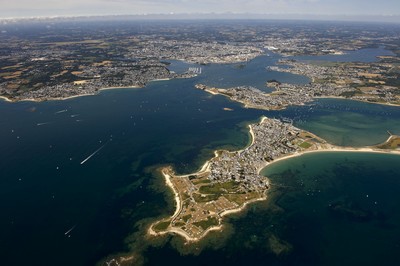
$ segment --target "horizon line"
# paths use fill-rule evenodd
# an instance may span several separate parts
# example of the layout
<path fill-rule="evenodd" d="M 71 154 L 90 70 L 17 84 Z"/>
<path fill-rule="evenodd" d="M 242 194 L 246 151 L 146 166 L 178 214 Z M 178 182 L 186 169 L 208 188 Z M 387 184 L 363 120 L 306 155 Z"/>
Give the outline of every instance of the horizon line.
<path fill-rule="evenodd" d="M 0 21 L 44 20 L 69 19 L 75 19 L 84 18 L 88 19 L 93 18 L 106 18 L 129 17 L 139 19 L 157 19 L 184 20 L 182 19 L 191 20 L 198 20 L 206 18 L 209 20 L 222 20 L 224 19 L 241 20 L 245 19 L 250 20 L 298 20 L 337 21 L 360 22 L 381 22 L 400 23 L 400 14 L 393 14 L 389 15 L 385 14 L 379 15 L 373 14 L 359 14 L 355 15 L 349 14 L 334 14 L 330 15 L 322 14 L 279 13 L 244 13 L 222 12 L 201 13 L 197 12 L 198 13 L 153 13 L 131 14 L 106 14 L 70 15 L 53 15 L 10 17 L 0 17 Z M 209 17 L 216 15 L 220 17 Z M 189 18 L 185 16 L 192 16 Z"/>

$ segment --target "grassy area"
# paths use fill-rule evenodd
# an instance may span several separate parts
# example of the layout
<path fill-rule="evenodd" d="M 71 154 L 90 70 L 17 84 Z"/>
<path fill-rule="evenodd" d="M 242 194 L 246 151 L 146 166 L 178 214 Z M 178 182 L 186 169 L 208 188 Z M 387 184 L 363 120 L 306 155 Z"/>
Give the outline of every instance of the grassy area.
<path fill-rule="evenodd" d="M 182 208 L 185 209 L 187 209 L 189 207 L 190 203 L 189 201 L 184 201 L 182 204 Z"/>
<path fill-rule="evenodd" d="M 182 217 L 182 218 L 184 222 L 186 222 L 191 218 L 193 217 L 191 216 L 193 215 L 189 214 Z"/>
<path fill-rule="evenodd" d="M 207 220 L 203 220 L 198 222 L 192 223 L 196 226 L 200 227 L 204 230 L 208 229 L 209 227 L 218 225 L 218 219 L 214 217 L 208 217 Z"/>
<path fill-rule="evenodd" d="M 0 73 L 0 77 L 3 77 L 10 76 L 14 73 L 12 72 L 2 72 L 4 73 Z"/>
<path fill-rule="evenodd" d="M 207 184 L 211 183 L 211 180 L 205 179 L 201 179 L 199 180 L 192 180 L 193 184 L 197 185 L 198 184 Z"/>
<path fill-rule="evenodd" d="M 184 224 L 186 223 L 180 222 L 176 222 L 174 225 L 174 226 L 179 227 L 186 225 Z"/>
<path fill-rule="evenodd" d="M 206 195 L 202 197 L 200 194 L 194 193 L 192 194 L 194 195 L 192 195 L 195 201 L 199 203 L 205 202 L 209 202 L 215 200 L 217 200 L 218 199 L 220 195 L 216 195 L 214 194 L 210 195 Z"/>
<path fill-rule="evenodd" d="M 305 141 L 298 146 L 305 149 L 311 148 L 310 147 L 313 145 L 308 142 Z"/>
<path fill-rule="evenodd" d="M 381 145 L 378 145 L 377 148 L 384 149 L 396 149 L 400 147 L 400 139 L 399 137 L 395 137 L 393 138 L 388 142 Z"/>
<path fill-rule="evenodd" d="M 190 198 L 189 194 L 185 193 L 182 193 L 181 196 L 182 201 L 186 200 L 186 199 Z"/>
<path fill-rule="evenodd" d="M 354 90 L 356 91 L 349 91 L 341 93 L 340 96 L 346 97 L 350 97 L 354 96 L 358 94 L 362 94 L 362 92 L 358 90 Z"/>
<path fill-rule="evenodd" d="M 156 224 L 153 228 L 155 229 L 153 230 L 159 231 L 163 231 L 167 229 L 170 224 L 170 221 L 163 221 L 165 222 L 160 222 Z"/>
<path fill-rule="evenodd" d="M 253 199 L 261 197 L 260 196 L 260 194 L 256 192 L 249 192 L 251 193 L 241 194 L 234 194 L 224 195 L 229 201 L 237 203 L 240 206 L 246 202 Z"/>
<path fill-rule="evenodd" d="M 224 193 L 231 192 L 235 192 L 239 185 L 239 183 L 234 181 L 228 181 L 230 182 L 219 183 L 215 183 L 210 185 L 202 186 L 200 187 L 199 192 L 203 194 L 213 194 L 220 195 Z"/>

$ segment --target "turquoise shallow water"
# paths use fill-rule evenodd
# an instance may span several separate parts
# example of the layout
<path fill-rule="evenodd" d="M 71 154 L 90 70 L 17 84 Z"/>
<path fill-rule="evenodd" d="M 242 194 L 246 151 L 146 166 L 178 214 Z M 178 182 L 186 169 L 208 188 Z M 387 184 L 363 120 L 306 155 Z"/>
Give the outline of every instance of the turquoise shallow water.
<path fill-rule="evenodd" d="M 399 239 L 400 231 L 400 207 L 399 203 L 400 181 L 400 156 L 392 155 L 363 153 L 323 152 L 321 153 L 307 154 L 300 157 L 276 163 L 264 169 L 263 174 L 269 176 L 273 185 L 272 193 L 273 203 L 281 208 L 282 212 L 281 218 L 276 220 L 280 235 L 286 240 L 293 244 L 293 255 L 300 251 L 307 257 L 309 261 L 321 265 L 375 265 L 382 263 L 389 265 L 395 265 L 400 259 L 398 252 L 400 245 Z"/>
<path fill-rule="evenodd" d="M 251 205 L 246 214 L 228 219 L 228 221 L 234 228 L 229 239 L 222 248 L 215 250 L 209 248 L 199 256 L 190 256 L 182 257 L 170 248 L 152 249 L 147 253 L 149 265 L 159 265 L 166 256 L 178 265 L 204 265 L 208 263 L 236 265 L 378 265 L 382 262 L 386 265 L 396 265 L 399 260 L 400 210 L 399 200 L 400 184 L 400 156 L 394 155 L 362 153 L 319 152 L 278 162 L 264 169 L 262 173 L 270 178 L 272 185 L 267 201 Z"/>
<path fill-rule="evenodd" d="M 375 145 L 384 142 L 389 136 L 389 132 L 392 134 L 400 134 L 400 108 L 397 107 L 366 103 L 355 101 L 332 99 L 319 99 L 309 106 L 292 107 L 280 112 L 276 117 L 288 117 L 294 120 L 294 125 L 314 133 L 331 143 L 342 146 L 362 146 Z"/>
<path fill-rule="evenodd" d="M 285 111 L 273 112 L 245 109 L 222 96 L 212 96 L 202 91 L 194 89 L 194 84 L 201 82 L 210 85 L 232 86 L 246 83 L 268 90 L 264 85 L 265 81 L 271 78 L 300 83 L 308 82 L 307 78 L 264 71 L 265 67 L 274 63 L 279 57 L 273 55 L 258 58 L 250 62 L 243 68 L 231 65 L 205 66 L 202 75 L 194 79 L 153 82 L 143 89 L 107 90 L 97 95 L 62 101 L 39 103 L 28 102 L 12 103 L 0 102 L 0 206 L 2 213 L 0 224 L 0 253 L 3 263 L 10 265 L 92 265 L 107 255 L 128 249 L 123 240 L 133 233 L 146 231 L 135 225 L 142 220 L 172 213 L 172 208 L 162 192 L 153 189 L 156 178 L 147 170 L 154 165 L 171 164 L 181 173 L 190 173 L 212 156 L 214 150 L 222 148 L 239 149 L 248 143 L 247 123 L 253 122 L 263 115 L 271 117 L 288 117 L 294 119 L 294 123 L 340 145 L 371 145 L 386 139 L 387 131 L 399 132 L 400 124 L 398 108 L 381 106 L 349 101 L 329 100 L 319 100 L 309 106 L 292 107 Z M 274 212 L 272 216 L 268 206 L 254 205 L 246 217 L 231 219 L 235 233 L 217 252 L 206 250 L 199 256 L 182 256 L 168 245 L 161 248 L 151 248 L 144 252 L 149 264 L 156 265 L 161 255 L 171 256 L 178 265 L 204 263 L 211 261 L 223 263 L 226 259 L 235 265 L 243 265 L 249 256 L 275 263 L 294 263 L 298 260 L 310 262 L 293 248 L 294 255 L 280 257 L 269 253 L 268 248 L 269 231 L 252 233 L 251 229 L 269 227 L 271 222 L 267 219 L 283 219 L 281 223 L 284 227 L 291 227 L 293 222 Z M 284 236 L 286 231 L 278 231 L 277 235 L 295 247 L 296 241 Z M 80 163 L 100 147 L 104 147 L 83 164 Z M 178 67 L 185 69 L 185 64 L 177 62 Z M 314 248 L 313 244 L 307 242 L 306 248 Z M 223 111 L 224 107 L 232 108 L 232 112 Z"/>

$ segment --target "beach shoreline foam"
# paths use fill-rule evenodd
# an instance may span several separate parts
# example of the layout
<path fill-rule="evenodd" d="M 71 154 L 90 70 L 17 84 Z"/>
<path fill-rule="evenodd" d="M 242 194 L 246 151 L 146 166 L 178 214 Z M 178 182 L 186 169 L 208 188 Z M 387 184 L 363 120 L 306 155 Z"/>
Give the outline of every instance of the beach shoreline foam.
<path fill-rule="evenodd" d="M 222 230 L 223 226 L 223 218 L 231 214 L 241 212 L 250 204 L 254 202 L 267 200 L 267 192 L 270 187 L 268 183 L 268 188 L 264 190 L 260 189 L 260 193 L 253 197 L 242 201 L 240 204 L 232 205 L 225 203 L 226 207 L 221 208 L 219 212 L 209 214 L 210 217 L 217 217 L 218 223 L 207 227 L 204 231 L 198 232 L 198 228 L 194 228 L 194 224 L 199 224 L 199 222 L 191 222 L 189 218 L 182 228 L 182 211 L 186 216 L 189 205 L 185 206 L 184 203 L 189 198 L 194 201 L 192 196 L 185 195 L 190 191 L 201 191 L 203 185 L 197 185 L 203 182 L 209 182 L 205 180 L 211 171 L 212 172 L 211 166 L 215 160 L 219 159 L 218 157 L 226 151 L 220 150 L 215 150 L 215 156 L 204 163 L 200 170 L 194 173 L 183 175 L 175 175 L 171 167 L 162 168 L 161 172 L 165 179 L 167 185 L 173 193 L 176 206 L 174 214 L 168 218 L 157 221 L 150 225 L 148 231 L 149 235 L 156 236 L 172 233 L 182 236 L 188 242 L 196 242 L 204 238 L 209 232 Z M 383 143 L 375 146 L 357 147 L 343 147 L 330 144 L 310 132 L 302 131 L 302 134 L 308 134 L 309 139 L 306 140 L 312 144 L 310 149 L 304 149 L 298 148 L 293 152 L 281 155 L 271 160 L 258 165 L 257 170 L 257 174 L 261 173 L 263 169 L 274 163 L 310 153 L 325 152 L 344 152 L 377 153 L 400 155 L 400 149 L 387 149 L 379 148 L 379 146 L 383 146 L 394 139 L 400 139 L 399 136 L 392 135 Z M 254 132 L 253 128 L 255 124 L 249 124 L 249 134 L 251 138 L 250 144 L 243 149 L 238 151 L 230 152 L 236 154 L 241 154 L 257 143 L 257 136 L 258 132 Z M 200 201 L 196 203 L 189 206 L 191 207 L 198 207 L 203 211 L 209 209 Z M 263 117 L 258 125 L 265 123 L 270 123 L 275 120 Z M 154 228 L 162 222 L 167 223 L 166 228 L 158 229 Z M 209 204 L 213 204 L 221 198 L 210 200 Z M 209 217 L 203 217 L 203 220 L 209 221 Z M 201 182 L 196 184 L 198 176 Z M 188 230 L 187 227 L 193 227 L 193 229 Z M 220 206 L 225 201 L 221 201 Z M 192 176 L 194 181 L 190 180 Z M 181 228 L 176 225 L 180 224 Z"/>

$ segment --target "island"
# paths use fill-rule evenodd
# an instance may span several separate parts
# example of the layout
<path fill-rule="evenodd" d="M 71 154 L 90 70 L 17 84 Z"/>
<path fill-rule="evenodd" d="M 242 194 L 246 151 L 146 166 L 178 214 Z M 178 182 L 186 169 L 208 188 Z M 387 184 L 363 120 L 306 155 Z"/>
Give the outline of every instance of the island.
<path fill-rule="evenodd" d="M 400 136 L 391 135 L 385 143 L 379 145 L 359 148 L 349 147 L 341 147 L 329 144 L 324 140 L 313 134 L 295 127 L 289 122 L 263 117 L 259 123 L 249 125 L 249 130 L 251 137 L 251 143 L 243 150 L 235 151 L 217 150 L 213 158 L 205 163 L 198 172 L 185 175 L 177 175 L 171 166 L 161 168 L 160 170 L 165 179 L 166 184 L 170 187 L 173 192 L 176 203 L 176 210 L 172 216 L 153 223 L 148 230 L 149 235 L 157 236 L 171 233 L 181 235 L 187 242 L 195 242 L 200 240 L 211 231 L 222 230 L 224 216 L 243 210 L 250 203 L 266 199 L 268 189 L 271 185 L 267 177 L 260 175 L 260 171 L 270 163 L 311 152 L 326 151 L 347 151 L 378 152 L 400 154 Z"/>

